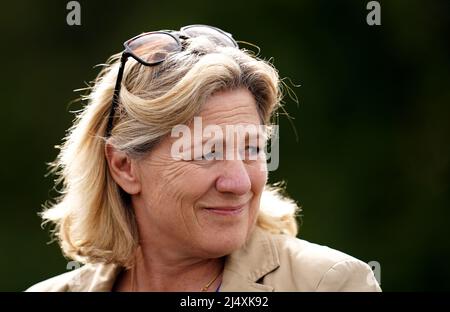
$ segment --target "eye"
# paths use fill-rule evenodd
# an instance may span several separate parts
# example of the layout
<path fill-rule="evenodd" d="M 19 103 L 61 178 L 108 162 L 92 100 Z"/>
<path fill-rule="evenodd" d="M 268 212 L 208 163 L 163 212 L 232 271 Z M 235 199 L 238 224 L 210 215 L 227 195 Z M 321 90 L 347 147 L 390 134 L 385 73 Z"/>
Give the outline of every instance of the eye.
<path fill-rule="evenodd" d="M 246 149 L 246 158 L 250 160 L 256 160 L 257 155 L 259 155 L 261 148 L 260 150 L 259 146 L 247 146 Z"/>
<path fill-rule="evenodd" d="M 220 151 L 215 151 L 217 150 L 213 149 L 211 151 L 202 155 L 202 160 L 217 160 L 221 159 L 220 156 L 221 156 Z"/>
<path fill-rule="evenodd" d="M 212 151 L 208 153 L 202 155 L 202 160 L 212 160 L 214 159 L 216 155 L 215 151 Z"/>
<path fill-rule="evenodd" d="M 248 146 L 248 150 L 252 153 L 255 154 L 259 154 L 260 150 L 261 149 L 257 146 Z"/>

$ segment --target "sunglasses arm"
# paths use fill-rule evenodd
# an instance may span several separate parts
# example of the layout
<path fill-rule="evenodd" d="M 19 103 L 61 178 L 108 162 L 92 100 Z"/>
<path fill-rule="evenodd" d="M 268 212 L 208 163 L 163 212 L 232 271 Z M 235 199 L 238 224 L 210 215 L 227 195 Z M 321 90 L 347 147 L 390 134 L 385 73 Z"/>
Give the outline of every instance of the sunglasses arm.
<path fill-rule="evenodd" d="M 106 130 L 106 137 L 110 137 L 115 113 L 115 110 L 118 104 L 118 102 L 121 86 L 125 65 L 130 55 L 125 51 L 122 54 L 121 58 L 120 65 L 118 72 L 114 91 L 112 100 L 111 107 L 108 119 L 108 122 Z"/>

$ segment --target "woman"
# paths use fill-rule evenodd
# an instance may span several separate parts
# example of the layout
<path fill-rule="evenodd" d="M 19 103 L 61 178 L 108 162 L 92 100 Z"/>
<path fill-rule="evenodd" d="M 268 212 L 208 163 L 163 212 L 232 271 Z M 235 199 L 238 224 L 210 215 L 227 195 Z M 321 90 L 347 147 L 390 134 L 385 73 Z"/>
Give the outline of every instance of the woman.
<path fill-rule="evenodd" d="M 85 263 L 83 267 L 31 286 L 28 291 L 380 291 L 379 287 L 368 265 L 341 252 L 294 238 L 297 232 L 295 203 L 267 185 L 267 168 L 264 150 L 264 133 L 260 125 L 270 126 L 270 118 L 279 106 L 281 98 L 279 77 L 272 65 L 240 49 L 230 34 L 216 28 L 204 25 L 191 25 L 176 31 L 162 31 L 143 34 L 127 41 L 123 53 L 112 58 L 110 63 L 99 75 L 89 96 L 89 103 L 78 117 L 63 145 L 54 167 L 63 186 L 62 195 L 55 204 L 43 212 L 43 220 L 56 224 L 55 233 L 66 257 Z M 204 139 L 213 137 L 216 143 L 204 143 Z M 238 131 L 242 125 L 249 131 Z"/>

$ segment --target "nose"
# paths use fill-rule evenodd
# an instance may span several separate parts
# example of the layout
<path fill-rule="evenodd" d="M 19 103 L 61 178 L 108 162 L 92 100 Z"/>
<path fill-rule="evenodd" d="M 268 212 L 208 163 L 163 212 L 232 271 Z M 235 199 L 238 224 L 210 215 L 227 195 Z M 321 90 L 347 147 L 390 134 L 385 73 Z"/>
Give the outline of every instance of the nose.
<path fill-rule="evenodd" d="M 251 181 L 245 165 L 242 160 L 226 160 L 224 163 L 223 172 L 220 176 L 216 181 L 216 188 L 219 192 L 226 193 L 232 193 L 238 195 L 244 195 L 248 193 L 251 189 Z"/>

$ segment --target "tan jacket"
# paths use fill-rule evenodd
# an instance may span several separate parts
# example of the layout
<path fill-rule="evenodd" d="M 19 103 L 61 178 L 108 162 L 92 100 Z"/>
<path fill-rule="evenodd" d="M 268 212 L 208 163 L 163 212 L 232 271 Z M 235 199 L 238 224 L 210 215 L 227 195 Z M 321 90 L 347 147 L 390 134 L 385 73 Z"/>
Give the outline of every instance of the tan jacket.
<path fill-rule="evenodd" d="M 228 256 L 225 265 L 222 284 L 220 291 L 255 292 L 280 291 L 381 291 L 379 286 L 369 266 L 365 263 L 339 251 L 285 235 L 277 235 L 271 234 L 257 227 L 246 245 Z M 39 283 L 31 287 L 26 291 L 111 291 L 115 280 L 122 268 L 114 264 L 96 263 L 98 264 L 87 264 L 76 270 L 65 273 Z"/>

